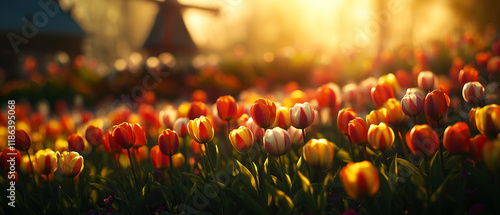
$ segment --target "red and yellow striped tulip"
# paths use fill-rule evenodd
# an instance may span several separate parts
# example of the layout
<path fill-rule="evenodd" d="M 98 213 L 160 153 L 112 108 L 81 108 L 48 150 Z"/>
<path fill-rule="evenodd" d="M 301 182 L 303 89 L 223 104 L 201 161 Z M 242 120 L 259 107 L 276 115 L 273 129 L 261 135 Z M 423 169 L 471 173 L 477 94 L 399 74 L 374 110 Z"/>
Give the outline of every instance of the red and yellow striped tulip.
<path fill-rule="evenodd" d="M 367 137 L 368 130 L 369 128 L 367 124 L 362 118 L 358 117 L 356 117 L 356 118 L 348 122 L 348 130 L 349 138 L 350 136 L 352 142 L 359 145 L 366 145 Z"/>
<path fill-rule="evenodd" d="M 486 166 L 492 173 L 496 174 L 500 173 L 500 140 L 496 139 L 491 141 L 487 142 L 483 148 L 483 160 Z"/>
<path fill-rule="evenodd" d="M 286 130 L 287 129 L 291 126 L 291 122 L 290 115 L 289 111 L 290 109 L 286 107 L 281 106 L 277 109 L 276 118 L 276 119 L 272 126 L 273 127 L 278 127 L 282 128 Z"/>
<path fill-rule="evenodd" d="M 495 104 L 491 104 L 483 107 L 476 111 L 475 115 L 475 119 L 477 128 L 481 133 L 485 135 L 490 139 L 495 139 L 500 132 L 500 105 Z"/>
<path fill-rule="evenodd" d="M 371 97 L 374 104 L 376 108 L 380 108 L 383 104 L 391 98 L 394 98 L 394 93 L 392 89 L 389 85 L 385 84 L 377 84 L 376 86 L 371 89 Z"/>
<path fill-rule="evenodd" d="M 474 137 L 470 139 L 470 153 L 473 159 L 479 162 L 483 160 L 483 149 L 484 145 L 488 142 L 488 138 L 484 135 L 483 134 L 479 134 Z"/>
<path fill-rule="evenodd" d="M 353 109 L 347 108 L 343 108 L 345 109 L 341 109 L 338 113 L 337 120 L 337 125 L 342 134 L 347 135 L 348 135 L 348 125 L 349 121 L 350 121 L 357 117 L 357 115 L 354 111 Z"/>
<path fill-rule="evenodd" d="M 205 103 L 201 102 L 192 102 L 188 111 L 187 116 L 190 120 L 201 117 L 202 116 L 207 116 L 207 107 Z"/>
<path fill-rule="evenodd" d="M 103 143 L 104 135 L 102 129 L 98 127 L 93 125 L 90 125 L 86 128 L 85 133 L 85 137 L 88 143 L 94 147 L 98 147 L 99 146 Z"/>
<path fill-rule="evenodd" d="M 142 126 L 138 123 L 133 123 L 135 124 L 132 124 L 133 131 L 135 136 L 135 142 L 134 147 L 137 148 L 141 147 L 145 145 L 146 145 L 147 141 L 146 137 L 146 133 Z"/>
<path fill-rule="evenodd" d="M 385 150 L 390 148 L 393 144 L 395 139 L 395 135 L 392 129 L 386 124 L 382 122 L 381 123 L 377 125 L 373 124 L 369 126 L 368 133 L 368 141 L 369 143 L 374 149 L 379 150 Z"/>
<path fill-rule="evenodd" d="M 178 111 L 175 107 L 171 105 L 167 105 L 166 107 L 162 109 L 159 113 L 159 120 L 161 125 L 165 128 L 171 128 L 178 116 Z"/>
<path fill-rule="evenodd" d="M 476 112 L 480 109 L 482 108 L 478 107 L 476 108 L 472 108 L 469 112 L 468 118 L 471 125 L 474 129 L 477 129 L 476 121 L 475 116 L 476 118 Z"/>
<path fill-rule="evenodd" d="M 415 155 L 420 156 L 425 156 L 430 157 L 438 150 L 439 146 L 439 140 L 437 134 L 429 125 L 425 124 L 423 125 L 416 125 L 408 132 L 406 136 L 407 144 L 410 149 Z"/>
<path fill-rule="evenodd" d="M 443 142 L 444 147 L 452 154 L 458 154 L 467 153 L 469 152 L 471 135 L 469 127 L 465 122 L 459 122 L 447 127 L 444 133 Z"/>
<path fill-rule="evenodd" d="M 276 107 L 275 103 L 268 99 L 261 98 L 256 100 L 250 109 L 250 113 L 255 123 L 261 127 L 262 128 L 267 128 L 271 126 L 274 122 L 276 118 Z"/>
<path fill-rule="evenodd" d="M 395 95 L 399 95 L 400 89 L 401 89 L 398 81 L 393 73 L 389 73 L 385 75 L 379 77 L 378 82 L 380 84 L 385 84 L 391 87 L 392 90 Z"/>
<path fill-rule="evenodd" d="M 236 115 L 238 110 L 238 105 L 236 101 L 232 96 L 228 95 L 220 97 L 219 97 L 216 102 L 218 115 L 221 119 L 225 121 L 229 121 L 233 119 Z"/>
<path fill-rule="evenodd" d="M 188 132 L 190 135 L 192 139 L 199 143 L 207 143 L 211 141 L 213 139 L 214 135 L 214 129 L 208 118 L 204 116 L 201 116 L 201 117 L 190 120 L 187 127 L 188 128 Z"/>
<path fill-rule="evenodd" d="M 462 95 L 465 101 L 468 102 L 475 104 L 478 104 L 482 97 L 484 92 L 484 87 L 478 82 L 467 82 L 463 87 L 462 91 Z"/>
<path fill-rule="evenodd" d="M 410 117 L 414 117 L 420 114 L 423 110 L 423 102 L 422 98 L 415 94 L 407 94 L 402 98 L 401 102 L 401 106 L 404 113 L 405 114 Z"/>
<path fill-rule="evenodd" d="M 159 146 L 153 146 L 150 151 L 150 155 L 153 165 L 156 169 L 165 169 L 169 167 L 170 167 L 170 158 L 162 153 L 159 148 Z M 172 162 L 174 167 L 177 168 L 181 168 L 185 160 L 184 156 L 180 153 L 175 153 L 177 154 L 172 155 Z M 201 144 L 195 144 L 198 146 Z"/>
<path fill-rule="evenodd" d="M 334 159 L 335 151 L 333 145 L 334 144 L 323 138 L 321 139 L 312 139 L 305 144 L 303 148 L 303 156 L 306 162 L 312 167 L 327 170 L 332 164 Z"/>
<path fill-rule="evenodd" d="M 57 163 L 57 169 L 61 174 L 64 177 L 73 178 L 79 175 L 82 171 L 84 167 L 84 160 L 82 156 L 80 156 L 78 152 L 73 152 L 75 151 L 68 152 L 66 151 L 61 153 L 57 152 L 56 151 Z"/>
<path fill-rule="evenodd" d="M 175 122 L 173 126 L 174 131 L 178 134 L 180 138 L 183 138 L 187 136 L 188 134 L 187 126 L 189 122 L 189 119 L 185 118 L 178 118 Z"/>
<path fill-rule="evenodd" d="M 179 138 L 177 133 L 176 132 L 169 129 L 166 129 L 159 135 L 158 140 L 158 145 L 160 149 L 160 150 L 164 155 L 171 156 L 176 153 L 178 152 L 180 144 Z"/>
<path fill-rule="evenodd" d="M 15 138 L 15 145 L 14 145 L 18 150 L 22 151 L 26 151 L 31 147 L 32 141 L 30 137 L 26 131 L 22 129 L 17 129 L 13 132 L 15 132 L 14 136 Z"/>
<path fill-rule="evenodd" d="M 417 79 L 418 85 L 418 87 L 422 89 L 425 92 L 429 92 L 435 89 L 437 89 L 438 85 L 438 79 L 436 75 L 433 72 L 429 71 L 421 71 L 418 75 Z"/>
<path fill-rule="evenodd" d="M 349 163 L 341 169 L 340 175 L 341 181 L 345 190 L 350 197 L 358 200 L 362 198 L 374 196 L 377 192 L 380 186 L 379 175 L 377 168 L 373 166 L 373 164 L 368 161 L 364 161 L 360 162 L 354 163 Z"/>
<path fill-rule="evenodd" d="M 301 144 L 303 144 L 304 143 L 302 131 L 301 129 L 298 129 L 292 126 L 290 126 L 290 128 L 286 131 L 289 133 L 292 143 L 292 145 Z M 306 136 L 310 133 L 309 128 L 304 130 Z"/>
<path fill-rule="evenodd" d="M 240 126 L 245 126 L 247 121 L 249 120 L 250 116 L 248 114 L 244 113 L 237 119 L 237 125 Z"/>
<path fill-rule="evenodd" d="M 384 108 L 379 108 L 381 109 L 372 110 L 366 117 L 366 121 L 368 125 L 372 125 L 373 124 L 378 125 L 378 124 L 383 122 L 386 123 L 387 121 L 387 110 Z"/>
<path fill-rule="evenodd" d="M 125 122 L 124 122 L 114 127 L 113 126 L 113 130 L 109 138 L 109 141 L 120 146 L 120 147 L 124 149 L 128 149 L 134 146 L 135 142 L 135 133 L 131 123 Z"/>
<path fill-rule="evenodd" d="M 237 129 L 235 129 L 230 132 L 229 137 L 231 143 L 237 152 L 241 153 L 245 153 L 251 148 L 252 148 L 254 142 L 254 138 L 252 133 L 251 130 L 246 127 L 242 126 L 241 126 Z"/>
<path fill-rule="evenodd" d="M 85 143 L 83 137 L 79 134 L 70 134 L 72 135 L 68 136 L 68 150 L 71 151 L 75 151 L 79 153 L 82 153 L 85 149 Z"/>
<path fill-rule="evenodd" d="M 386 109 L 387 117 L 387 122 L 395 127 L 404 123 L 408 120 L 408 117 L 403 111 L 401 103 L 396 99 L 395 98 L 391 98 L 386 102 L 384 103 L 382 107 Z"/>
<path fill-rule="evenodd" d="M 27 174 L 31 174 L 32 172 L 32 168 L 33 168 L 30 162 L 28 155 L 24 155 L 21 157 L 20 164 L 20 168 L 23 173 Z"/>
<path fill-rule="evenodd" d="M 436 121 L 438 121 L 442 119 L 447 115 L 448 109 L 450 105 L 450 100 L 447 94 L 440 90 L 435 90 L 427 94 L 424 101 L 424 108 L 426 116 L 430 119 Z"/>
<path fill-rule="evenodd" d="M 478 81 L 479 71 L 474 68 L 471 66 L 467 65 L 461 70 L 460 70 L 458 78 L 461 85 L 462 86 L 469 82 L 476 82 Z"/>
<path fill-rule="evenodd" d="M 281 128 L 277 127 L 276 127 L 272 129 L 267 129 L 264 135 L 264 141 L 263 139 L 264 146 L 266 150 L 270 155 L 278 157 L 283 155 L 289 152 L 291 148 L 291 140 L 289 135 L 288 132 Z"/>
<path fill-rule="evenodd" d="M 35 155 L 34 160 L 33 162 L 36 170 L 40 175 L 48 175 L 54 172 L 57 168 L 56 164 L 57 162 L 56 153 L 50 149 L 46 148 L 48 149 L 37 151 Z"/>
<path fill-rule="evenodd" d="M 314 122 L 315 116 L 314 110 L 308 102 L 306 102 L 302 104 L 298 103 L 295 104 L 294 107 L 290 108 L 290 113 L 289 113 L 292 126 L 299 129 L 304 129 L 308 127 Z"/>
<path fill-rule="evenodd" d="M 425 93 L 419 88 L 409 88 L 406 90 L 406 94 L 414 94 L 421 98 L 423 101 L 426 95 L 426 93 Z"/>

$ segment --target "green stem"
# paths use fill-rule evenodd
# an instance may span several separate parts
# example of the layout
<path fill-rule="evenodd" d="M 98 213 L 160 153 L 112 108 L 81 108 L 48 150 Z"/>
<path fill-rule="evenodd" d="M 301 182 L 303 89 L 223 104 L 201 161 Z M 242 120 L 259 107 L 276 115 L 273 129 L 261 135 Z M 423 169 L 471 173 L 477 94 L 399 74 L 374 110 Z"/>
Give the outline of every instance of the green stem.
<path fill-rule="evenodd" d="M 363 159 L 368 160 L 368 158 L 366 143 L 363 145 L 364 157 L 365 158 Z"/>
<path fill-rule="evenodd" d="M 306 129 L 301 129 L 302 131 L 303 141 L 303 145 L 307 144 L 306 143 L 305 130 Z"/>
<path fill-rule="evenodd" d="M 209 152 L 210 150 L 208 148 L 208 144 L 206 143 L 204 143 L 207 159 L 209 161 L 209 165 L 210 171 L 212 174 L 213 179 L 217 181 L 216 177 L 214 173 L 212 163 L 210 157 L 210 152 Z"/>
<path fill-rule="evenodd" d="M 255 171 L 255 166 L 254 166 L 251 158 L 249 153 L 247 153 L 247 154 L 249 165 L 250 170 L 253 176 L 256 181 L 258 189 L 259 187 L 260 189 L 259 181 L 257 175 Z"/>
<path fill-rule="evenodd" d="M 444 165 L 443 151 L 444 153 L 442 141 L 440 139 L 439 141 L 439 153 L 438 151 L 440 158 L 442 171 L 444 175 L 445 170 Z M 438 119 L 436 122 L 436 124 L 438 129 L 440 128 L 439 121 Z"/>
<path fill-rule="evenodd" d="M 28 156 L 31 168 L 31 174 L 34 185 L 34 186 L 38 193 L 38 189 L 34 173 L 33 169 L 34 167 L 33 163 L 32 163 L 30 155 L 28 151 L 26 151 L 26 152 Z"/>
<path fill-rule="evenodd" d="M 432 189 L 430 181 L 430 164 L 429 159 L 425 154 L 423 159 L 426 177 L 426 185 L 428 197 L 430 198 L 432 193 Z"/>
<path fill-rule="evenodd" d="M 140 194 L 139 185 L 137 181 L 137 179 L 135 171 L 133 164 L 131 155 L 130 150 L 131 149 L 127 149 L 127 151 L 131 167 L 135 183 L 136 183 L 136 188 L 139 194 Z"/>
<path fill-rule="evenodd" d="M 172 157 L 171 155 L 167 157 L 169 157 L 170 166 L 169 164 L 169 176 L 172 183 L 172 187 L 174 182 L 173 175 L 173 164 Z"/>

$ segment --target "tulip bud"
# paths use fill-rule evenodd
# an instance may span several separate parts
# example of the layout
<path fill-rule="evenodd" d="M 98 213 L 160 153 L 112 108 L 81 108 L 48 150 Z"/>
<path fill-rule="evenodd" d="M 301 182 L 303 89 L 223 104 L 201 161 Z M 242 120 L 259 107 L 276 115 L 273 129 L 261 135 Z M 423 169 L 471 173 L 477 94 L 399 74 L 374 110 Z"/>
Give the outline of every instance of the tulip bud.
<path fill-rule="evenodd" d="M 134 147 L 138 148 L 143 146 L 147 144 L 146 134 L 142 126 L 138 123 L 133 123 L 132 126 L 135 138 L 135 143 L 133 147 Z"/>
<path fill-rule="evenodd" d="M 352 109 L 348 108 L 346 109 L 341 109 L 338 113 L 337 119 L 337 123 L 338 127 L 342 134 L 347 135 L 348 135 L 348 125 L 349 121 L 350 121 L 357 117 L 357 114 Z"/>
<path fill-rule="evenodd" d="M 188 135 L 187 126 L 188 122 L 189 124 L 189 120 L 186 118 L 178 118 L 175 122 L 173 126 L 174 131 L 179 135 L 179 137 L 183 138 L 187 136 Z"/>
<path fill-rule="evenodd" d="M 474 137 L 470 139 L 470 153 L 473 158 L 478 162 L 482 161 L 483 159 L 483 149 L 484 145 L 488 142 L 488 138 L 484 135 L 483 134 L 479 134 Z"/>
<path fill-rule="evenodd" d="M 119 125 L 113 128 L 112 135 L 111 133 L 109 141 L 120 146 L 120 147 L 124 149 L 128 149 L 134 146 L 135 142 L 135 133 L 131 124 L 127 122 L 124 122 Z"/>
<path fill-rule="evenodd" d="M 500 72 L 500 56 L 493 56 L 495 57 L 491 57 L 487 62 L 487 71 L 491 74 L 495 74 Z"/>
<path fill-rule="evenodd" d="M 176 153 L 178 152 L 180 143 L 178 135 L 176 132 L 169 129 L 165 129 L 159 136 L 158 139 L 158 145 L 160 149 L 160 150 L 164 155 L 171 156 Z"/>
<path fill-rule="evenodd" d="M 407 94 L 402 98 L 401 103 L 402 110 L 407 116 L 412 117 L 414 117 L 420 114 L 423 110 L 423 103 L 422 98 L 418 96 L 415 94 Z"/>
<path fill-rule="evenodd" d="M 149 149 L 146 145 L 142 145 L 144 146 L 138 147 L 136 148 L 135 153 L 137 158 L 138 158 L 137 160 L 141 161 L 145 161 L 149 156 Z"/>
<path fill-rule="evenodd" d="M 302 145 L 304 143 L 302 131 L 301 129 L 298 129 L 292 126 L 290 126 L 290 127 L 287 131 L 289 134 L 291 139 L 292 145 L 296 145 L 298 144 Z M 304 129 L 306 136 L 308 135 L 309 131 L 309 129 Z"/>
<path fill-rule="evenodd" d="M 356 117 L 356 118 L 348 122 L 348 132 L 349 136 L 351 139 L 352 143 L 354 143 L 360 145 L 365 145 L 367 140 L 368 125 L 366 123 L 362 118 L 358 117 Z"/>
<path fill-rule="evenodd" d="M 368 161 L 364 161 L 360 162 L 354 163 L 349 163 L 343 167 L 340 173 L 341 182 L 345 190 L 350 197 L 354 199 L 360 199 L 364 197 L 370 197 L 376 194 L 379 188 L 380 183 L 379 178 L 378 170 Z"/>
<path fill-rule="evenodd" d="M 483 107 L 476 111 L 475 115 L 475 119 L 477 128 L 482 134 L 486 135 L 489 139 L 493 139 L 496 138 L 500 131 L 500 106 L 496 104 L 492 104 Z"/>
<path fill-rule="evenodd" d="M 72 135 L 68 136 L 68 150 L 71 151 L 75 151 L 79 153 L 82 153 L 85 149 L 85 145 L 83 137 L 79 134 L 70 134 Z"/>
<path fill-rule="evenodd" d="M 469 151 L 470 145 L 470 141 L 471 135 L 470 130 L 468 126 L 465 122 L 459 122 L 447 127 L 444 133 L 443 142 L 444 147 L 452 154 L 459 154 L 466 153 Z"/>
<path fill-rule="evenodd" d="M 15 169 L 18 169 L 20 165 L 21 162 L 17 162 L 21 160 L 21 155 L 20 151 L 11 147 L 7 147 L 3 149 L 0 155 L 0 168 L 4 170 L 5 171 L 10 171 L 12 167 L 10 160 L 14 160 L 15 161 L 14 164 Z"/>
<path fill-rule="evenodd" d="M 382 107 L 386 109 L 387 117 L 387 122 L 395 127 L 404 123 L 408 120 L 408 116 L 404 114 L 403 110 L 399 101 L 394 98 L 390 98 L 387 102 L 384 103 Z"/>
<path fill-rule="evenodd" d="M 435 90 L 429 93 L 428 93 L 426 97 L 425 96 L 424 107 L 425 113 L 428 118 L 435 121 L 438 121 L 444 118 L 447 114 L 448 109 L 450 105 L 450 100 L 447 94 L 440 90 Z"/>
<path fill-rule="evenodd" d="M 187 116 L 190 120 L 192 120 L 201 116 L 207 116 L 207 107 L 205 103 L 201 102 L 192 102 L 188 111 Z"/>
<path fill-rule="evenodd" d="M 241 153 L 245 153 L 253 146 L 254 138 L 252 132 L 247 128 L 243 126 L 241 126 L 237 129 L 235 129 L 230 132 L 229 137 L 231 143 L 237 152 Z"/>
<path fill-rule="evenodd" d="M 478 107 L 477 108 L 473 108 L 469 111 L 468 118 L 471 125 L 474 129 L 477 129 L 475 115 L 476 117 L 476 112 L 480 109 L 482 108 Z"/>
<path fill-rule="evenodd" d="M 289 135 L 288 132 L 278 127 L 274 127 L 276 128 L 266 130 L 263 141 L 264 142 L 264 146 L 266 150 L 270 155 L 278 157 L 283 155 L 289 152 L 291 148 L 291 140 Z"/>
<path fill-rule="evenodd" d="M 249 116 L 249 115 L 245 113 L 241 115 L 237 120 L 237 125 L 240 126 L 245 126 L 247 121 L 248 121 L 250 117 Z"/>
<path fill-rule="evenodd" d="M 377 84 L 376 86 L 371 89 L 371 96 L 376 108 L 380 108 L 383 104 L 391 98 L 394 98 L 394 93 L 392 89 L 389 85 L 385 84 Z"/>
<path fill-rule="evenodd" d="M 106 133 L 103 140 L 103 147 L 105 151 L 109 154 L 113 154 L 121 152 L 122 148 L 115 142 L 114 141 L 110 141 L 112 133 L 114 129 L 115 128 L 110 128 Z M 56 148 L 56 151 L 60 151 L 61 152 L 66 150 L 57 150 Z"/>
<path fill-rule="evenodd" d="M 261 142 L 262 142 L 265 130 L 259 126 L 254 122 L 252 117 L 251 117 L 246 121 L 245 126 L 246 127 L 251 130 L 251 131 L 254 136 L 255 141 L 260 143 Z"/>
<path fill-rule="evenodd" d="M 32 165 L 30 162 L 28 155 L 23 155 L 21 158 L 20 167 L 21 171 L 26 174 L 31 174 L 33 166 Z"/>
<path fill-rule="evenodd" d="M 399 95 L 400 90 L 400 86 L 398 81 L 393 73 L 389 73 L 385 75 L 379 77 L 378 82 L 380 84 L 385 84 L 391 87 L 392 90 L 395 95 Z"/>
<path fill-rule="evenodd" d="M 332 165 L 335 153 L 334 147 L 332 143 L 327 140 L 323 138 L 321 139 L 312 139 L 304 145 L 303 150 L 303 156 L 306 162 L 311 166 L 315 168 L 323 169 L 324 170 L 328 169 Z"/>
<path fill-rule="evenodd" d="M 423 100 L 425 98 L 426 94 L 419 88 L 409 88 L 406 90 L 406 94 L 414 94 L 419 97 Z"/>
<path fill-rule="evenodd" d="M 462 95 L 464 99 L 466 102 L 470 102 L 474 104 L 478 104 L 482 97 L 484 92 L 484 87 L 478 82 L 467 82 L 463 87 L 462 91 Z"/>
<path fill-rule="evenodd" d="M 164 128 L 171 128 L 174 122 L 177 118 L 178 115 L 178 111 L 171 105 L 169 105 L 159 112 L 159 120 L 161 124 Z"/>
<path fill-rule="evenodd" d="M 170 160 L 169 156 L 164 155 L 159 148 L 159 146 L 155 146 L 151 148 L 150 155 L 153 165 L 156 169 L 164 169 L 169 167 L 170 165 Z M 181 168 L 184 162 L 184 157 L 181 153 L 177 153 L 177 154 L 172 155 L 172 159 L 173 165 L 176 168 Z"/>
<path fill-rule="evenodd" d="M 387 121 L 387 111 L 385 108 L 381 108 L 379 109 L 370 111 L 370 112 L 366 117 L 366 121 L 368 125 L 374 124 L 377 125 L 380 123 L 384 122 L 385 124 Z"/>
<path fill-rule="evenodd" d="M 204 152 L 205 152 L 204 144 L 200 144 L 194 140 L 192 139 L 191 138 L 190 144 L 191 150 L 195 156 L 199 157 L 203 157 Z"/>
<path fill-rule="evenodd" d="M 438 137 L 435 131 L 428 125 L 424 124 L 425 125 L 416 125 L 412 128 L 410 132 L 408 132 L 406 136 L 407 144 L 410 149 L 415 155 L 420 156 L 425 156 L 429 157 L 433 155 L 437 151 L 439 146 L 439 142 Z"/>
<path fill-rule="evenodd" d="M 20 130 L 16 129 L 15 132 L 15 145 L 14 145 L 18 150 L 22 151 L 26 151 L 31 147 L 32 141 L 30 137 L 26 131 L 24 130 Z"/>
<path fill-rule="evenodd" d="M 369 126 L 368 133 L 368 141 L 373 148 L 377 150 L 384 150 L 388 149 L 393 145 L 395 138 L 395 136 L 393 130 L 386 124 L 382 122 L 381 123 L 377 125 L 373 124 Z"/>
<path fill-rule="evenodd" d="M 306 102 L 302 104 L 298 103 L 295 104 L 294 107 L 290 108 L 290 112 L 289 114 L 292 126 L 299 129 L 304 129 L 308 127 L 313 123 L 315 118 L 315 114 L 314 111 L 309 103 Z"/>
<path fill-rule="evenodd" d="M 56 153 L 50 149 L 46 148 L 48 149 L 37 151 L 34 158 L 34 163 L 36 171 L 41 175 L 48 175 L 52 173 L 56 170 L 57 166 L 56 165 L 57 162 Z"/>
<path fill-rule="evenodd" d="M 486 166 L 491 172 L 495 174 L 500 172 L 500 140 L 496 139 L 488 142 L 484 145 L 483 150 L 483 159 Z"/>
<path fill-rule="evenodd" d="M 68 152 L 66 151 L 62 153 L 56 152 L 57 162 L 57 168 L 63 177 L 73 178 L 79 175 L 82 171 L 84 167 L 84 160 L 82 156 L 80 156 L 78 152 L 73 152 L 75 151 Z"/>
<path fill-rule="evenodd" d="M 318 102 L 318 107 L 321 109 L 327 107 L 333 109 L 331 110 L 335 109 L 337 101 L 337 96 L 334 90 L 327 85 L 323 85 L 317 89 L 316 94 L 316 98 Z"/>
<path fill-rule="evenodd" d="M 233 119 L 236 116 L 238 108 L 238 105 L 236 101 L 232 96 L 228 95 L 220 97 L 219 97 L 216 102 L 217 108 L 217 112 L 220 118 L 221 119 L 225 121 L 229 121 Z"/>
<path fill-rule="evenodd" d="M 418 75 L 417 79 L 418 85 L 418 87 L 422 89 L 425 92 L 429 92 L 437 88 L 438 86 L 438 81 L 437 77 L 433 72 L 429 71 L 421 71 Z"/>
<path fill-rule="evenodd" d="M 267 128 L 271 126 L 274 122 L 276 118 L 276 107 L 275 103 L 268 99 L 265 99 L 261 98 L 256 100 L 250 109 L 250 113 L 255 123 L 261 127 L 262 128 Z"/>
<path fill-rule="evenodd" d="M 190 135 L 192 139 L 199 143 L 207 143 L 211 141 L 213 139 L 214 135 L 214 129 L 211 124 L 207 117 L 203 116 L 200 117 L 189 121 L 188 126 L 188 132 Z"/>
<path fill-rule="evenodd" d="M 86 130 L 85 133 L 85 137 L 88 142 L 94 147 L 97 147 L 103 143 L 103 137 L 104 139 L 103 131 L 99 128 L 93 125 L 89 125 Z"/>
<path fill-rule="evenodd" d="M 471 66 L 465 66 L 460 72 L 458 78 L 461 85 L 462 86 L 463 86 L 468 82 L 477 82 L 479 73 L 476 69 Z"/>
<path fill-rule="evenodd" d="M 282 106 L 277 109 L 276 118 L 272 126 L 270 127 L 278 127 L 282 128 L 286 130 L 287 129 L 291 126 L 290 114 L 289 111 L 290 109 Z"/>

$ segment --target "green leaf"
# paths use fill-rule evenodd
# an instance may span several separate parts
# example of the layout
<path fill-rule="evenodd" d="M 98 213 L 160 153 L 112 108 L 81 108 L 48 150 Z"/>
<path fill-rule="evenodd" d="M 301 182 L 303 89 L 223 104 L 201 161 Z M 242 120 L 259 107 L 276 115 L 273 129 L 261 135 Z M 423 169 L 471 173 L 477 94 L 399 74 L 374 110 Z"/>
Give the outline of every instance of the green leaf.
<path fill-rule="evenodd" d="M 439 157 L 439 153 L 441 153 L 438 151 L 433 158 L 430 165 L 431 165 L 429 174 L 431 185 L 433 192 L 442 184 L 445 178 L 444 173 L 441 167 L 441 161 Z"/>
<path fill-rule="evenodd" d="M 306 201 L 308 206 L 311 211 L 313 211 L 317 209 L 317 204 L 313 201 L 317 198 L 314 198 L 314 194 L 313 187 L 308 179 L 299 171 L 297 173 L 299 176 L 302 182 L 302 189 L 305 194 Z"/>
<path fill-rule="evenodd" d="M 218 192 L 215 191 L 211 185 L 212 184 L 215 186 L 217 186 L 219 185 L 215 183 L 209 183 L 211 184 L 206 183 L 208 184 L 204 184 L 203 193 L 203 195 L 205 195 L 209 201 L 209 206 L 215 213 L 216 214 L 224 214 L 224 213 L 220 198 L 219 197 Z M 219 189 L 221 188 L 220 186 Z"/>
<path fill-rule="evenodd" d="M 234 160 L 235 166 L 239 172 L 240 178 L 240 180 L 245 186 L 248 190 L 254 197 L 258 197 L 258 190 L 256 182 L 253 176 L 249 170 L 237 160 L 235 158 Z M 254 189 L 249 189 L 252 188 Z"/>
<path fill-rule="evenodd" d="M 397 164 L 400 164 L 397 168 L 397 175 L 407 178 L 411 177 L 417 183 L 422 186 L 425 186 L 425 182 L 423 174 L 417 167 L 405 159 L 397 158 Z"/>
<path fill-rule="evenodd" d="M 152 175 L 153 174 L 148 174 L 148 180 L 144 187 L 143 186 L 142 193 L 142 197 L 145 198 L 146 198 L 149 193 L 151 187 L 154 181 L 154 179 Z"/>
<path fill-rule="evenodd" d="M 182 176 L 189 179 L 191 182 L 200 184 L 204 183 L 204 180 L 200 177 L 194 174 L 183 172 L 181 172 Z"/>
<path fill-rule="evenodd" d="M 271 195 L 273 199 L 273 200 L 277 205 L 279 209 L 286 213 L 288 213 L 292 210 L 294 206 L 293 202 L 288 195 L 287 195 L 282 191 L 278 189 L 277 189 L 268 183 L 266 183 L 266 187 L 268 188 L 270 196 Z"/>
<path fill-rule="evenodd" d="M 113 190 L 105 186 L 98 183 L 90 183 L 90 185 L 101 191 L 113 192 Z"/>
<path fill-rule="evenodd" d="M 226 187 L 222 187 L 222 189 L 236 204 L 237 205 L 242 207 L 249 212 L 251 212 L 255 214 L 267 214 L 265 210 L 252 198 L 245 192 L 243 191 L 239 191 L 235 189 Z"/>

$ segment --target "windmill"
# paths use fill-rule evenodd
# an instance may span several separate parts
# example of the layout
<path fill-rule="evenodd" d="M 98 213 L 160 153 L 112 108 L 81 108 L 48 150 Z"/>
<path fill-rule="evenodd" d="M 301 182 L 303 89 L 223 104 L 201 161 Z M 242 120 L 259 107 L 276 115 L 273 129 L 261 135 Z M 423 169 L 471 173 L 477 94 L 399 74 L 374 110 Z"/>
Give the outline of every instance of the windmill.
<path fill-rule="evenodd" d="M 206 11 L 218 16 L 219 10 L 218 8 L 210 8 L 192 5 L 181 4 L 174 0 L 157 0 L 160 8 L 148 37 L 143 46 L 143 49 L 151 55 L 157 55 L 164 52 L 169 52 L 178 55 L 193 55 L 198 50 L 189 33 L 185 25 L 181 12 L 182 9 L 191 8 Z"/>

